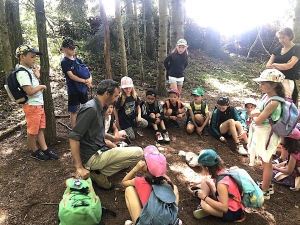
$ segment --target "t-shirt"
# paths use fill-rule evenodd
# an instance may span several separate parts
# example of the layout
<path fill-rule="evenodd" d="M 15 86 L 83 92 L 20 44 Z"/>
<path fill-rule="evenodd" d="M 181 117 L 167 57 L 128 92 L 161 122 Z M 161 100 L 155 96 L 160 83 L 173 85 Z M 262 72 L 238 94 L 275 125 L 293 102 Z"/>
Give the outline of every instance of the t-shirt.
<path fill-rule="evenodd" d="M 228 193 L 230 193 L 234 195 L 240 201 L 241 201 L 241 197 L 239 191 L 237 183 L 229 176 L 225 176 L 224 178 L 219 181 L 219 183 L 227 185 L 228 189 Z M 228 205 L 230 210 L 234 212 L 240 209 L 241 207 L 243 211 L 245 208 L 243 205 L 234 200 L 230 198 L 229 197 L 229 201 Z M 223 173 L 226 172 L 226 169 L 224 169 L 220 171 L 216 174 L 219 175 Z M 213 181 L 216 182 L 216 180 Z M 218 198 L 219 200 L 219 197 Z"/>
<path fill-rule="evenodd" d="M 280 102 L 279 103 L 279 104 L 277 108 L 271 113 L 271 118 L 273 121 L 277 121 L 280 117 L 282 109 Z M 261 105 L 259 107 L 260 112 L 262 112 L 264 108 L 264 105 L 267 100 L 266 96 L 264 96 L 262 100 Z M 270 124 L 269 120 L 267 118 L 266 120 L 262 122 L 262 125 Z M 272 101 L 271 101 L 267 104 L 272 104 Z M 275 99 L 274 101 L 276 101 Z"/>
<path fill-rule="evenodd" d="M 75 81 L 71 79 L 67 73 L 68 71 L 72 71 L 72 68 L 76 65 L 76 61 L 81 64 L 83 63 L 81 59 L 77 58 L 73 60 L 70 59 L 66 57 L 64 57 L 61 62 L 61 66 L 62 70 L 65 75 L 67 87 L 67 91 L 69 95 L 72 94 L 80 94 L 80 93 L 77 89 L 75 85 Z"/>
<path fill-rule="evenodd" d="M 156 101 L 151 104 L 150 104 L 145 101 L 142 102 L 140 106 L 141 106 L 142 118 L 146 119 L 147 121 L 151 123 L 155 123 L 156 119 L 155 118 L 151 118 L 150 115 L 151 113 L 158 114 L 159 112 L 160 116 L 159 118 L 162 120 L 164 116 L 163 109 L 163 108 L 159 101 L 155 100 Z M 155 103 L 158 106 L 156 107 L 155 108 Z"/>
<path fill-rule="evenodd" d="M 143 207 L 149 199 L 152 191 L 152 187 L 145 179 L 145 177 L 137 177 L 135 178 L 134 179 L 135 187 L 138 194 L 140 200 L 142 204 Z"/>
<path fill-rule="evenodd" d="M 105 133 L 107 133 L 110 127 L 111 117 L 111 115 L 108 115 L 108 119 L 105 119 Z"/>
<path fill-rule="evenodd" d="M 135 100 L 133 96 L 129 96 L 125 98 L 125 102 L 124 102 L 123 106 L 120 105 L 122 100 L 122 96 L 120 96 L 116 104 L 115 103 L 115 107 L 118 111 L 119 123 L 121 129 L 127 129 L 127 128 L 135 126 L 136 110 L 136 106 L 137 108 L 140 104 L 140 100 L 138 97 Z"/>
<path fill-rule="evenodd" d="M 39 84 L 40 86 L 38 78 L 35 76 L 33 70 L 22 65 L 19 65 L 19 67 L 23 67 L 24 68 L 29 72 L 30 72 L 32 78 L 32 82 L 30 79 L 29 74 L 25 71 L 19 71 L 16 75 L 16 77 L 21 87 L 26 86 L 31 86 L 31 88 L 36 88 Z M 37 106 L 44 105 L 42 90 L 41 90 L 30 96 L 28 96 L 28 100 L 26 103 L 26 104 L 34 106 Z"/>
<path fill-rule="evenodd" d="M 196 104 L 194 101 L 193 105 L 194 104 L 195 111 L 192 113 L 197 114 L 203 114 L 205 117 L 206 113 L 210 112 L 208 110 L 208 107 L 206 103 L 205 112 L 201 112 L 201 102 L 200 104 Z M 188 110 L 189 110 L 191 109 L 192 111 L 192 108 L 190 103 L 188 106 Z"/>
<path fill-rule="evenodd" d="M 177 116 L 177 112 L 179 108 L 180 109 L 184 107 L 182 103 L 179 101 L 177 101 L 175 106 L 172 104 L 170 100 L 168 100 L 167 100 L 164 105 L 163 104 L 163 108 L 167 109 L 170 108 L 172 109 L 172 113 L 171 116 Z M 168 102 L 170 103 L 168 103 L 166 102 L 168 101 Z M 169 106 L 168 108 L 168 104 L 169 104 Z M 180 108 L 179 106 L 180 104 Z"/>
<path fill-rule="evenodd" d="M 281 52 L 282 48 L 281 46 L 277 48 L 273 51 L 273 55 L 275 56 L 274 61 L 274 63 L 279 63 L 281 64 L 286 63 L 294 56 L 295 56 L 299 59 L 297 63 L 294 66 L 294 67 L 288 70 L 282 70 L 281 72 L 285 75 L 285 79 L 295 80 L 295 77 L 297 73 L 298 69 L 300 65 L 300 46 L 296 45 L 294 45 L 289 51 L 282 55 Z"/>

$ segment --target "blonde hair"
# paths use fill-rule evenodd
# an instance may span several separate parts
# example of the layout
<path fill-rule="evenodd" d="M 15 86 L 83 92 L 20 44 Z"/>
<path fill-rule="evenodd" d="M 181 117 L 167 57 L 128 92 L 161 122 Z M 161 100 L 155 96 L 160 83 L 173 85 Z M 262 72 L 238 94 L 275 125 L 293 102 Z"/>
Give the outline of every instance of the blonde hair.
<path fill-rule="evenodd" d="M 126 93 L 125 93 L 123 88 L 121 88 L 121 99 L 122 97 L 121 101 L 120 106 L 123 106 L 125 102 L 126 98 Z M 131 96 L 136 100 L 137 100 L 137 94 L 133 85 L 131 92 Z"/>
<path fill-rule="evenodd" d="M 293 40 L 295 35 L 294 34 L 293 30 L 291 28 L 285 27 L 287 28 L 283 28 L 276 32 L 276 36 L 281 35 L 285 35 L 289 37 L 291 41 L 292 40 Z"/>

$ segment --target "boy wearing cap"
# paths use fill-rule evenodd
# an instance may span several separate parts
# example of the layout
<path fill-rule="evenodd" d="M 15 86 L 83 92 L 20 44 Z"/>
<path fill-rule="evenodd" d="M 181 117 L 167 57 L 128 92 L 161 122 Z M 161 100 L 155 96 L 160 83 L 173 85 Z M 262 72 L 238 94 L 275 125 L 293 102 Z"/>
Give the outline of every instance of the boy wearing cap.
<path fill-rule="evenodd" d="M 39 70 L 35 65 L 36 55 L 42 55 L 42 53 L 32 47 L 28 45 L 20 45 L 16 50 L 16 56 L 19 60 L 19 67 L 25 68 L 31 75 L 32 80 L 26 71 L 21 71 L 17 72 L 16 77 L 20 85 L 24 90 L 28 96 L 28 100 L 22 107 L 24 111 L 27 124 L 27 141 L 29 146 L 32 151 L 31 156 L 36 159 L 44 161 L 50 159 L 58 159 L 58 155 L 53 152 L 47 145 L 45 141 L 44 132 L 45 127 L 46 129 L 46 122 L 44 108 L 44 103 L 42 91 L 46 89 L 46 85 L 40 85 L 39 82 L 40 75 Z M 40 148 L 37 147 L 36 140 L 39 142 Z"/>
<path fill-rule="evenodd" d="M 201 88 L 197 88 L 192 91 L 191 95 L 192 95 L 194 100 L 188 105 L 188 113 L 187 124 L 186 129 L 188 133 L 192 133 L 196 128 L 196 132 L 200 135 L 203 133 L 203 134 L 208 135 L 207 127 L 209 120 L 209 114 L 208 107 L 205 101 L 203 101 L 204 92 Z"/>
<path fill-rule="evenodd" d="M 164 142 L 170 142 L 170 140 L 169 135 L 164 123 L 163 119 L 164 117 L 163 108 L 159 101 L 156 98 L 157 94 L 155 90 L 151 88 L 149 88 L 146 93 L 146 100 L 141 103 L 142 116 L 146 121 L 147 119 L 149 126 L 150 124 L 154 128 L 156 140 L 158 142 L 166 141 Z M 160 125 L 160 126 L 162 130 L 162 134 L 158 129 L 158 125 Z"/>
<path fill-rule="evenodd" d="M 239 154 L 243 155 L 247 155 L 248 153 L 245 148 L 247 147 L 248 140 L 247 135 L 247 127 L 245 122 L 240 116 L 236 108 L 230 105 L 229 97 L 223 96 L 217 100 L 217 106 L 213 112 L 211 118 L 211 124 L 210 124 L 212 132 L 221 142 L 226 142 L 225 136 L 232 136 L 236 144 L 236 150 Z M 239 141 L 244 141 L 244 145 Z"/>
<path fill-rule="evenodd" d="M 169 95 L 169 99 L 165 101 L 164 106 L 163 104 L 164 112 L 164 118 L 167 122 L 171 122 L 176 128 L 179 128 L 180 127 L 177 121 L 178 117 L 179 119 L 184 117 L 186 112 L 184 107 L 180 100 L 179 99 L 179 95 L 180 93 L 178 89 L 174 88 L 172 88 L 172 89 L 168 91 Z"/>
<path fill-rule="evenodd" d="M 88 100 L 88 96 L 87 92 L 84 94 L 78 91 L 76 87 L 75 82 L 82 83 L 88 87 L 89 88 L 93 87 L 92 86 L 92 79 L 91 75 L 89 79 L 85 79 L 81 78 L 72 72 L 76 64 L 83 64 L 82 60 L 76 57 L 75 58 L 76 47 L 78 47 L 73 39 L 69 38 L 65 38 L 62 43 L 62 45 L 61 50 L 64 52 L 65 56 L 62 60 L 61 62 L 61 66 L 62 70 L 65 75 L 67 87 L 68 97 L 68 110 L 70 113 L 70 121 L 72 129 L 75 125 L 76 121 L 76 113 L 78 106 L 79 103 L 83 104 L 87 102 Z"/>

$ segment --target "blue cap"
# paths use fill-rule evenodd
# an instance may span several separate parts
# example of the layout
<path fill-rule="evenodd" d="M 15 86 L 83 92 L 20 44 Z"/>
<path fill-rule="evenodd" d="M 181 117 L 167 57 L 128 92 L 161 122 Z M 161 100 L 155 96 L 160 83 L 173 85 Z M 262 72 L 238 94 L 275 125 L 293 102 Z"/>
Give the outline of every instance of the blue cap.
<path fill-rule="evenodd" d="M 198 159 L 198 163 L 205 166 L 213 166 L 219 164 L 221 162 L 220 158 L 216 152 L 214 150 L 210 149 L 206 149 L 206 150 L 201 151 L 199 156 Z"/>

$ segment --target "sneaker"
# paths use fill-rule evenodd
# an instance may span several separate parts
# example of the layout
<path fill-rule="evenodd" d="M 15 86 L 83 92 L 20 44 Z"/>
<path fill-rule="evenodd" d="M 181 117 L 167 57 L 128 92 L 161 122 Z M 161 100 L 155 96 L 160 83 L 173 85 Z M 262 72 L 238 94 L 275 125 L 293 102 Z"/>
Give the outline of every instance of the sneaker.
<path fill-rule="evenodd" d="M 44 154 L 48 156 L 50 160 L 51 159 L 52 159 L 56 160 L 60 157 L 49 148 L 45 151 L 44 150 Z"/>
<path fill-rule="evenodd" d="M 36 159 L 38 160 L 45 161 L 49 159 L 49 156 L 43 153 L 45 152 L 40 149 L 39 149 L 36 151 L 31 153 L 31 157 Z"/>
<path fill-rule="evenodd" d="M 126 220 L 124 224 L 125 225 L 134 225 L 132 221 L 130 220 Z"/>
<path fill-rule="evenodd" d="M 283 162 L 284 160 L 279 157 L 280 158 L 276 158 L 278 159 L 272 161 L 272 164 L 278 164 Z"/>
<path fill-rule="evenodd" d="M 274 194 L 274 184 L 271 183 L 269 186 L 268 190 L 269 194 Z M 262 182 L 263 181 L 256 181 L 257 185 L 261 188 Z"/>
<path fill-rule="evenodd" d="M 123 141 L 119 143 L 116 145 L 119 147 L 127 147 L 129 145 L 125 142 Z"/>
<path fill-rule="evenodd" d="M 236 147 L 237 152 L 241 155 L 248 155 L 248 153 L 244 147 L 243 144 L 237 144 Z"/>
<path fill-rule="evenodd" d="M 157 131 L 155 135 L 156 136 L 156 140 L 157 142 L 161 142 L 165 140 L 164 139 L 161 133 Z"/>
<path fill-rule="evenodd" d="M 169 121 L 173 124 L 175 128 L 180 128 L 180 126 L 176 120 L 174 120 L 170 119 Z"/>
<path fill-rule="evenodd" d="M 197 210 L 193 211 L 193 214 L 195 218 L 200 219 L 204 217 L 206 217 L 210 215 L 210 214 L 207 213 L 203 211 L 202 207 L 200 206 L 202 205 L 198 205 L 197 208 Z"/>
<path fill-rule="evenodd" d="M 168 142 L 166 143 L 170 142 L 170 139 L 169 134 L 170 133 L 167 132 L 163 133 L 163 136 L 164 142 Z"/>
<path fill-rule="evenodd" d="M 299 191 L 299 188 L 291 187 L 290 187 L 291 192 L 292 191 L 296 191 L 294 192 Z"/>
<path fill-rule="evenodd" d="M 265 200 L 270 200 L 270 195 L 269 191 L 265 191 L 267 192 L 263 192 L 264 201 Z"/>
<path fill-rule="evenodd" d="M 104 190 L 110 190 L 114 188 L 114 185 L 110 182 L 108 181 L 107 176 L 106 176 L 103 174 L 98 170 L 96 171 L 90 171 L 90 178 L 95 182 L 96 182 L 99 187 Z"/>

